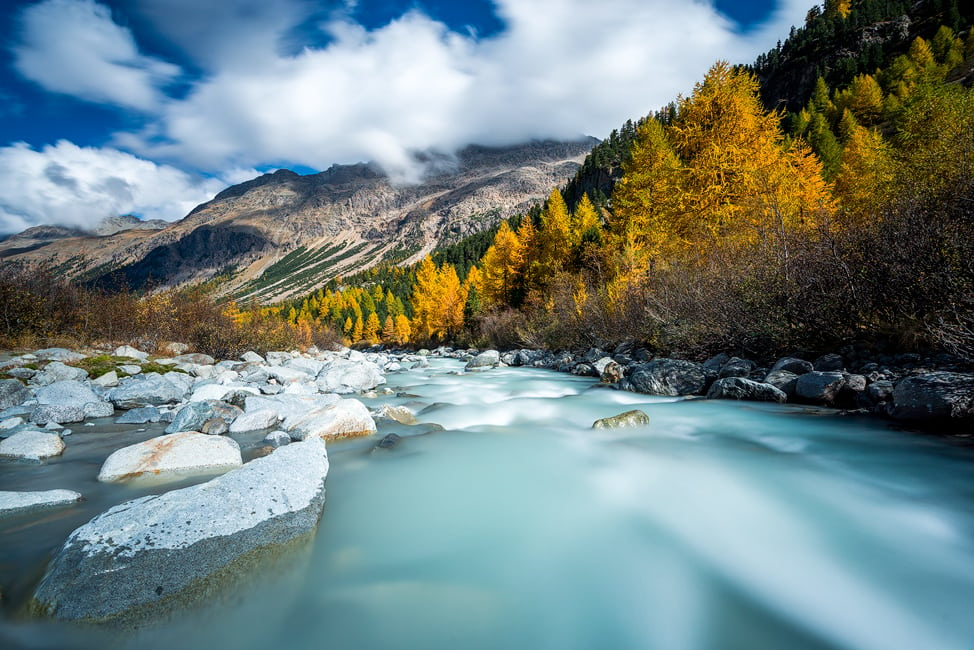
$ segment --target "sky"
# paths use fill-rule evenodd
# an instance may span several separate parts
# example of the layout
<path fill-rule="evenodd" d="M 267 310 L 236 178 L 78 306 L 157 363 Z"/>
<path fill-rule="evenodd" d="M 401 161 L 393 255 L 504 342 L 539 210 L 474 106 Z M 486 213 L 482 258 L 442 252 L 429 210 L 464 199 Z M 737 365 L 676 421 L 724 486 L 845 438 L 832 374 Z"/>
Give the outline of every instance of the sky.
<path fill-rule="evenodd" d="M 398 183 L 418 182 L 425 172 L 415 153 L 432 150 L 448 155 L 471 143 L 500 146 L 544 138 L 604 137 L 627 120 L 638 118 L 687 93 L 717 59 L 748 64 L 803 22 L 811 0 L 219 0 L 5 0 L 0 15 L 0 235 L 43 223 L 87 227 L 111 215 L 134 214 L 146 219 L 177 220 L 227 186 L 285 166 L 306 174 L 340 163 L 375 161 Z"/>

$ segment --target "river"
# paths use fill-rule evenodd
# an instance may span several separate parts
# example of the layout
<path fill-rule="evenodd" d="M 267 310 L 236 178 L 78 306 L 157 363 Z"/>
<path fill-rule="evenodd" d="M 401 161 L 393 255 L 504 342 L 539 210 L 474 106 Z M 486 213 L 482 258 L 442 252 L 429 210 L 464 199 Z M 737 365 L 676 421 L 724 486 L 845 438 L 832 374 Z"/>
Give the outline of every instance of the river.
<path fill-rule="evenodd" d="M 801 406 L 660 398 L 600 388 L 593 380 L 533 369 L 505 368 L 462 375 L 459 362 L 433 359 L 430 367 L 387 377 L 398 396 L 366 400 L 371 408 L 383 402 L 408 405 L 428 426 L 380 425 L 380 432 L 404 436 L 396 449 L 372 451 L 375 439 L 331 443 L 326 509 L 313 548 L 297 569 L 274 576 L 218 605 L 135 639 L 85 635 L 54 625 L 0 620 L 0 642 L 6 647 L 249 649 L 489 648 L 526 649 L 820 649 L 831 648 L 928 650 L 974 648 L 974 450 L 927 436 L 890 429 L 885 422 Z M 0 489 L 77 488 L 89 499 L 75 508 L 0 522 L 0 579 L 16 600 L 36 578 L 47 556 L 72 528 L 115 503 L 152 489 L 99 486 L 92 477 L 110 449 L 160 433 L 150 428 L 120 442 L 102 426 L 77 432 L 66 442 L 80 450 L 46 466 L 0 466 Z M 648 428 L 593 431 L 593 420 L 635 408 L 651 416 Z"/>

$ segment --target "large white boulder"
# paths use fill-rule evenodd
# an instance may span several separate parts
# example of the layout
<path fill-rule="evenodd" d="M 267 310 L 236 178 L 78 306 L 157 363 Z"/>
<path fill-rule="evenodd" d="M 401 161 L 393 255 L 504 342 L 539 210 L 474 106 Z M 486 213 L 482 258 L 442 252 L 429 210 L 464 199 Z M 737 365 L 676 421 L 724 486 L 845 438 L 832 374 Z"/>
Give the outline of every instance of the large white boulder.
<path fill-rule="evenodd" d="M 59 619 L 93 623 L 112 622 L 133 626 L 168 617 L 172 612 L 207 602 L 217 594 L 232 592 L 235 582 L 247 579 L 261 561 L 279 557 L 284 550 L 301 548 L 311 540 L 320 520 L 325 498 L 325 481 L 329 466 L 324 442 L 316 438 L 303 443 L 288 445 L 206 483 L 157 495 L 139 498 L 114 507 L 74 531 L 51 562 L 30 603 L 32 611 Z"/>
<path fill-rule="evenodd" d="M 98 475 L 98 480 L 104 482 L 117 482 L 139 477 L 179 478 L 186 474 L 233 469 L 243 463 L 238 443 L 229 437 L 211 436 L 196 432 L 182 432 L 157 437 L 117 450 L 106 459 Z"/>
<path fill-rule="evenodd" d="M 344 394 L 358 393 L 370 390 L 386 382 L 379 367 L 374 364 L 364 360 L 357 361 L 336 360 L 321 370 L 316 381 L 318 388 L 323 392 L 329 393 Z"/>
<path fill-rule="evenodd" d="M 0 441 L 0 458 L 8 458 L 12 459 L 38 461 L 57 456 L 63 453 L 65 445 L 59 435 L 35 430 L 28 430 L 18 432 L 5 439 Z"/>
<path fill-rule="evenodd" d="M 230 433 L 241 433 L 260 430 L 275 426 L 281 421 L 276 411 L 269 409 L 262 409 L 244 413 L 240 415 L 230 424 L 229 429 Z"/>
<path fill-rule="evenodd" d="M 313 437 L 319 437 L 330 440 L 366 436 L 375 433 L 377 429 L 375 422 L 364 404 L 354 399 L 342 399 L 324 408 L 312 410 L 298 417 L 289 418 L 282 427 L 295 440 L 303 440 Z"/>
<path fill-rule="evenodd" d="M 79 492 L 61 489 L 24 492 L 12 491 L 0 491 L 0 517 L 37 510 L 54 507 L 74 504 L 83 498 Z"/>

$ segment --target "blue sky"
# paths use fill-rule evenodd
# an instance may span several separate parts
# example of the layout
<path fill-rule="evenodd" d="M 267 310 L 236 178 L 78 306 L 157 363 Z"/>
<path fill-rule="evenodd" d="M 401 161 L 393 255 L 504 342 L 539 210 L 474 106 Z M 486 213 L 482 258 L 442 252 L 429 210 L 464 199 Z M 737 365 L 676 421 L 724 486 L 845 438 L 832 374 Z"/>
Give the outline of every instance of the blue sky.
<path fill-rule="evenodd" d="M 418 181 L 424 172 L 412 153 L 432 149 L 448 154 L 469 143 L 504 145 L 536 138 L 602 137 L 625 120 L 648 113 L 688 90 L 717 58 L 747 63 L 802 21 L 810 4 L 803 0 L 598 0 L 193 0 L 7 0 L 0 9 L 4 48 L 0 52 L 0 234 L 43 223 L 86 226 L 113 214 L 134 213 L 147 218 L 179 219 L 225 186 L 282 166 L 309 173 L 339 163 L 375 160 L 398 182 Z"/>

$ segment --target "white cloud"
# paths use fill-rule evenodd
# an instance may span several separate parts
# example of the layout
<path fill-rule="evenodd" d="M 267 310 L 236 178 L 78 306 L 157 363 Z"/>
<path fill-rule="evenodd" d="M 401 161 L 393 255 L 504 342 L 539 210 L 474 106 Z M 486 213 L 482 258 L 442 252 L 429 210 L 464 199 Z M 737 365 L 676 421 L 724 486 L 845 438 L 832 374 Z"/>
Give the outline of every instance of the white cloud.
<path fill-rule="evenodd" d="M 334 39 L 328 46 L 290 56 L 264 51 L 261 66 L 225 66 L 196 84 L 185 100 L 168 103 L 148 134 L 120 134 L 116 142 L 146 155 L 181 160 L 208 170 L 226 165 L 257 166 L 273 161 L 323 168 L 335 163 L 375 159 L 394 176 L 410 181 L 419 174 L 410 152 L 433 148 L 449 152 L 468 143 L 507 144 L 534 138 L 567 138 L 587 134 L 603 136 L 627 119 L 642 116 L 688 91 L 717 58 L 747 62 L 805 14 L 804 0 L 786 0 L 765 28 L 743 36 L 708 3 L 654 0 L 496 0 L 497 9 L 507 28 L 485 40 L 454 32 L 415 10 L 371 33 L 341 17 L 323 26 Z"/>
<path fill-rule="evenodd" d="M 65 140 L 37 151 L 22 142 L 0 148 L 0 232 L 10 233 L 41 224 L 54 224 L 86 228 L 96 224 L 105 217 L 127 214 L 136 214 L 146 219 L 174 220 L 183 217 L 195 206 L 211 198 L 227 184 L 223 180 L 197 178 L 173 167 L 154 163 L 117 150 L 105 148 L 82 148 Z"/>
<path fill-rule="evenodd" d="M 179 68 L 169 63 L 140 54 L 130 31 L 114 23 L 107 8 L 91 0 L 44 0 L 25 9 L 21 15 L 21 41 L 12 48 L 15 66 L 20 74 L 50 91 L 71 95 L 82 99 L 146 111 L 158 108 L 164 97 L 158 89 L 179 74 Z"/>

